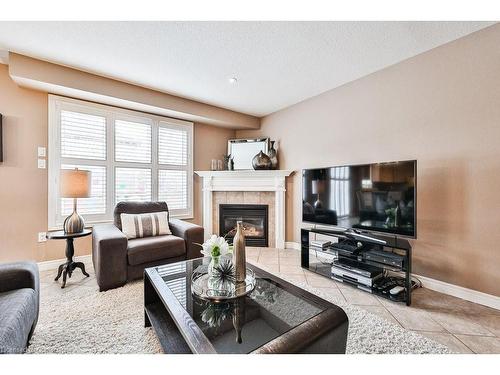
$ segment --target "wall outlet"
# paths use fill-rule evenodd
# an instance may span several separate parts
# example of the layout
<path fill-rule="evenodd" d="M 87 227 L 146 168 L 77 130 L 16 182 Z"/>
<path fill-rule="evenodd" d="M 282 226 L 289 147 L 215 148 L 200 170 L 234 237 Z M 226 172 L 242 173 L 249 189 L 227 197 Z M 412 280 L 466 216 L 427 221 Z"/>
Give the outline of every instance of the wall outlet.
<path fill-rule="evenodd" d="M 38 242 L 45 242 L 47 241 L 46 236 L 46 232 L 38 232 Z"/>
<path fill-rule="evenodd" d="M 38 157 L 46 157 L 46 147 L 40 146 L 39 145 L 37 153 Z"/>
<path fill-rule="evenodd" d="M 44 159 L 38 159 L 38 168 L 41 169 L 45 169 L 46 167 L 46 160 Z"/>

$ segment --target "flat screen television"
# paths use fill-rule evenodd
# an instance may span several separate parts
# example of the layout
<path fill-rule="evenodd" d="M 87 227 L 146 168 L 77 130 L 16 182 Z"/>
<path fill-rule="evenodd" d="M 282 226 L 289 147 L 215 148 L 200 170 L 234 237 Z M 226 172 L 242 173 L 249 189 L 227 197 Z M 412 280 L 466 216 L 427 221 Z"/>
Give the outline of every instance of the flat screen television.
<path fill-rule="evenodd" d="M 413 161 L 403 161 L 332 167 L 315 169 L 306 169 L 302 171 L 302 218 L 304 222 L 323 224 L 372 232 L 379 232 L 416 238 L 416 179 L 417 162 Z"/>

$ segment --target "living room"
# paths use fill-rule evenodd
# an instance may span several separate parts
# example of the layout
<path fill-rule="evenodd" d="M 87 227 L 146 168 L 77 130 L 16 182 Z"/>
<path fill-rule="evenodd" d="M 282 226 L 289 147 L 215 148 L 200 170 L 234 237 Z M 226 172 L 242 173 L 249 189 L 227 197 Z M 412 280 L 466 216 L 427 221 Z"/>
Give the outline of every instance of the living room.
<path fill-rule="evenodd" d="M 395 17 L 337 17 L 321 16 L 254 17 L 243 22 L 241 15 L 207 16 L 193 22 L 184 16 L 162 21 L 133 17 L 102 21 L 57 17 L 47 21 L 19 21 L 17 16 L 0 21 L 0 353 L 10 354 L 14 365 L 22 358 L 45 358 L 49 354 L 81 354 L 93 358 L 97 354 L 166 354 L 167 362 L 181 353 L 230 354 L 296 354 L 305 364 L 308 358 L 298 354 L 442 354 L 436 361 L 463 359 L 456 354 L 500 354 L 500 256 L 497 250 L 500 211 L 496 211 L 500 129 L 500 48 L 500 26 L 493 11 L 486 18 L 441 20 L 435 16 Z M 483 356 L 466 356 L 477 365 Z M 327 366 L 329 355 L 317 362 Z M 274 356 L 281 365 L 285 356 Z"/>

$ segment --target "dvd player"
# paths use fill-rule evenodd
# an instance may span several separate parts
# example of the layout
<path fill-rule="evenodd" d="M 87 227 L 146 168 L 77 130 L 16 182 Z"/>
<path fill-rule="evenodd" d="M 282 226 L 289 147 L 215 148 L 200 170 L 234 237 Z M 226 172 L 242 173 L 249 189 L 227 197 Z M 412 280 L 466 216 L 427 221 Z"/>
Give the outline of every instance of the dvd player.
<path fill-rule="evenodd" d="M 382 277 L 382 273 L 381 273 L 374 277 L 367 277 L 355 272 L 347 270 L 343 268 L 339 268 L 334 264 L 332 267 L 332 274 L 334 277 L 343 279 L 354 283 L 363 285 L 367 287 L 373 287 L 376 280 Z"/>
<path fill-rule="evenodd" d="M 377 276 L 383 273 L 383 269 L 382 268 L 363 263 L 357 262 L 357 261 L 342 257 L 340 257 L 334 261 L 334 265 L 339 268 L 341 268 L 361 275 L 365 277 L 372 278 Z"/>
<path fill-rule="evenodd" d="M 381 250 L 369 250 L 364 253 L 364 259 L 371 261 L 401 268 L 403 268 L 404 264 L 404 256 L 397 254 Z"/>

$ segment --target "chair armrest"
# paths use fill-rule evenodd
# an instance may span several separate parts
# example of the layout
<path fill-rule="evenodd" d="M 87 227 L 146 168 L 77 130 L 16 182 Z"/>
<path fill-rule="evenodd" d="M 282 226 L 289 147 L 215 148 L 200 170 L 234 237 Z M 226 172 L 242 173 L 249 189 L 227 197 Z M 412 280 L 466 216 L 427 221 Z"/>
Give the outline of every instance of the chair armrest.
<path fill-rule="evenodd" d="M 173 235 L 184 239 L 186 244 L 186 259 L 192 259 L 201 257 L 201 248 L 200 244 L 204 243 L 204 228 L 198 225 L 177 219 L 172 219 L 168 222 Z"/>
<path fill-rule="evenodd" d="M 97 281 L 100 291 L 102 291 L 124 285 L 127 279 L 127 251 L 128 241 L 126 236 L 113 224 L 103 224 L 101 225 L 94 225 L 92 233 L 92 257 Z"/>
<path fill-rule="evenodd" d="M 37 263 L 29 261 L 31 262 L 19 262 L 4 264 L 0 264 L 0 293 L 23 288 L 29 288 L 33 289 L 39 294 L 39 273 Z"/>
<path fill-rule="evenodd" d="M 32 324 L 28 339 L 29 341 L 38 321 L 40 300 L 40 291 L 39 270 L 36 263 L 31 261 L 22 261 L 24 262 L 19 262 L 4 264 L 0 264 L 0 293 L 23 288 L 30 288 L 34 290 L 36 294 L 35 308 L 36 316 L 34 321 Z"/>

